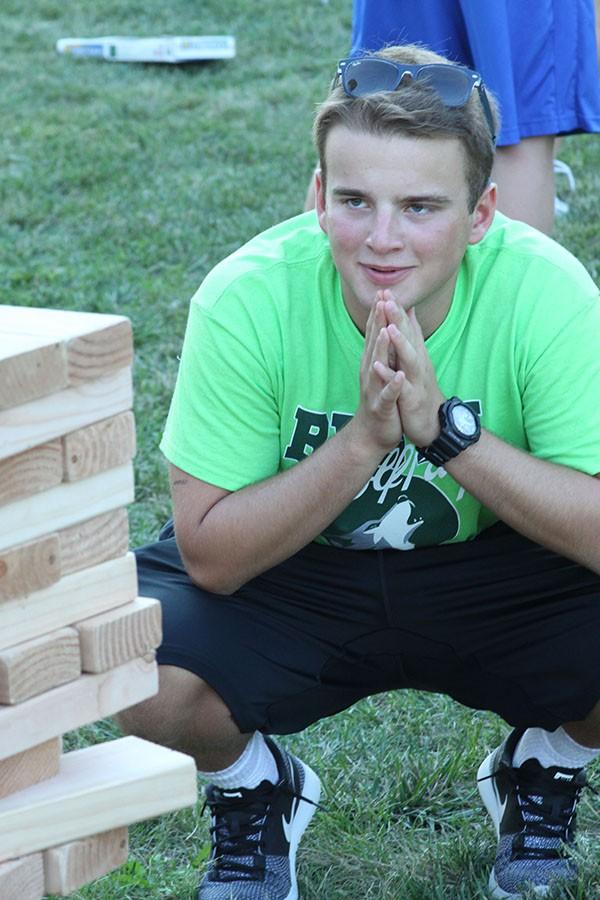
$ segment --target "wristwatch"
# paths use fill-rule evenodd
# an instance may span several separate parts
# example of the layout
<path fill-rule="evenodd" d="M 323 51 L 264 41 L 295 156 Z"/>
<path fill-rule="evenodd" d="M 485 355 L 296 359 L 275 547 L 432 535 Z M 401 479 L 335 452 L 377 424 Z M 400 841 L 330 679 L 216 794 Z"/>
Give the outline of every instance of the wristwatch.
<path fill-rule="evenodd" d="M 473 409 L 457 397 L 453 397 L 441 404 L 438 413 L 441 429 L 440 435 L 428 446 L 417 448 L 418 452 L 428 460 L 438 466 L 442 465 L 476 442 L 480 438 L 481 430 L 479 416 Z"/>

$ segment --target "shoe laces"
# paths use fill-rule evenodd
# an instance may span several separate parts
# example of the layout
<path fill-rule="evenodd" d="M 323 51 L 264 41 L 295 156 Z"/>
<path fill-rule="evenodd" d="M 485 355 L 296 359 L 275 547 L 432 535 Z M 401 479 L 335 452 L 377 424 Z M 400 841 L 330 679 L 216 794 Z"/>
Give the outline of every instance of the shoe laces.
<path fill-rule="evenodd" d="M 319 807 L 319 804 L 291 790 L 285 781 L 274 784 L 263 780 L 257 788 L 230 790 L 212 787 L 201 811 L 202 815 L 208 806 L 212 816 L 212 824 L 209 829 L 214 850 L 209 879 L 219 881 L 238 881 L 242 880 L 263 881 L 265 874 L 265 850 L 263 834 L 274 799 L 283 792 L 292 797 Z"/>
<path fill-rule="evenodd" d="M 531 767 L 526 763 L 519 768 L 502 765 L 503 772 L 515 789 L 516 797 L 523 821 L 523 829 L 512 837 L 512 859 L 564 859 L 566 845 L 573 843 L 576 827 L 576 807 L 583 788 L 588 788 L 595 794 L 599 793 L 587 782 L 584 770 L 579 770 L 570 781 L 555 778 L 541 767 Z M 486 777 L 495 777 L 498 771 Z"/>

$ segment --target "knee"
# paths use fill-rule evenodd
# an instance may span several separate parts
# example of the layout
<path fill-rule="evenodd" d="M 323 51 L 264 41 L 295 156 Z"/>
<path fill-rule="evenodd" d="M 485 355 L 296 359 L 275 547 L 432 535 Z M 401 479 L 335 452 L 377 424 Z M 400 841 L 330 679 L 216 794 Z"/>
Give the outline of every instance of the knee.
<path fill-rule="evenodd" d="M 207 683 L 189 671 L 172 666 L 159 666 L 159 690 L 156 695 L 118 714 L 117 721 L 123 732 L 178 749 L 184 750 L 199 740 L 204 732 L 209 741 L 212 736 L 217 737 L 220 732 L 232 730 L 239 732 L 232 720 L 229 710 L 221 698 Z"/>

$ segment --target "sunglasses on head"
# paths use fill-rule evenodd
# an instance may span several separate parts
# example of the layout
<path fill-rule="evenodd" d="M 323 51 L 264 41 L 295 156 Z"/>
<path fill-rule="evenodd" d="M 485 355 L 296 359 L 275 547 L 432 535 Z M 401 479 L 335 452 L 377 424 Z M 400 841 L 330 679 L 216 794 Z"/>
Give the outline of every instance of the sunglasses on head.
<path fill-rule="evenodd" d="M 495 142 L 495 132 L 493 116 L 481 75 L 465 66 L 445 64 L 412 65 L 401 63 L 375 56 L 344 58 L 339 62 L 335 82 L 341 81 L 344 92 L 351 97 L 359 97 L 383 91 L 388 92 L 394 91 L 409 80 L 422 83 L 434 90 L 446 107 L 461 107 L 466 105 L 474 88 L 477 89 L 492 139 Z"/>

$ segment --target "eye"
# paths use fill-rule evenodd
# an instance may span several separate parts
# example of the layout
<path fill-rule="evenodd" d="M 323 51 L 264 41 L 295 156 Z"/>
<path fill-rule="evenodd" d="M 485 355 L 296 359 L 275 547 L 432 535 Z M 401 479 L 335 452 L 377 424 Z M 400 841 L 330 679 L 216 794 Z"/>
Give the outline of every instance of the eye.
<path fill-rule="evenodd" d="M 346 206 L 352 209 L 358 209 L 362 208 L 365 204 L 365 202 L 362 198 L 358 197 L 350 197 L 346 198 L 344 202 Z"/>
<path fill-rule="evenodd" d="M 409 212 L 410 212 L 416 216 L 421 217 L 432 211 L 432 207 L 421 203 L 412 203 L 408 208 Z"/>

